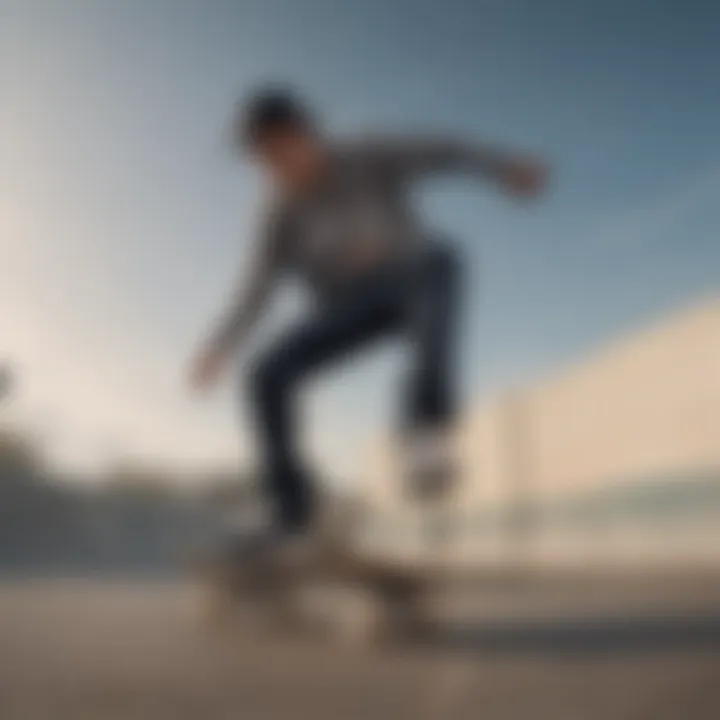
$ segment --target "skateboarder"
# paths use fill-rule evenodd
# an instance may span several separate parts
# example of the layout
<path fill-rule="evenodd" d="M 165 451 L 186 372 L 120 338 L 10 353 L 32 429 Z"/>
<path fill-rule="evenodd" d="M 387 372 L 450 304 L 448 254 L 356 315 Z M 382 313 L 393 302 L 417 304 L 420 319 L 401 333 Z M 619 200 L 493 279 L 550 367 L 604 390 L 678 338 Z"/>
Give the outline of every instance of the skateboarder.
<path fill-rule="evenodd" d="M 300 384 L 332 364 L 348 361 L 352 354 L 394 334 L 409 339 L 409 369 L 402 399 L 403 417 L 401 436 L 410 476 L 421 482 L 448 476 L 450 460 L 447 436 L 457 412 L 453 365 L 461 264 L 453 248 L 425 228 L 407 195 L 414 182 L 427 176 L 455 173 L 489 181 L 521 199 L 537 195 L 545 183 L 544 167 L 532 159 L 487 146 L 440 137 L 335 139 L 325 134 L 311 110 L 291 92 L 262 89 L 242 104 L 234 126 L 236 142 L 268 172 L 275 193 L 263 220 L 248 277 L 192 364 L 189 381 L 197 390 L 211 387 L 243 344 L 281 273 L 291 273 L 305 280 L 316 300 L 308 316 L 280 337 L 250 363 L 247 378 L 262 456 L 264 487 L 276 520 L 274 536 L 280 548 L 297 544 L 297 538 L 311 537 L 318 504 L 313 480 L 298 447 L 294 404 Z"/>

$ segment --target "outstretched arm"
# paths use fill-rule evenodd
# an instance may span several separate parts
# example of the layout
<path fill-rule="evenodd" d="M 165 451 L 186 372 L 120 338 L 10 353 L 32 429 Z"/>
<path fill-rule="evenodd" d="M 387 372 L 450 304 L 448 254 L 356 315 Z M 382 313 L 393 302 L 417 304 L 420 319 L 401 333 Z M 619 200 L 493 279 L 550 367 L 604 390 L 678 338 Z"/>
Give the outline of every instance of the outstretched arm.
<path fill-rule="evenodd" d="M 492 145 L 441 137 L 426 136 L 402 138 L 369 140 L 366 145 L 368 155 L 384 170 L 401 178 L 410 180 L 436 174 L 463 173 L 497 182 L 505 189 L 515 194 L 528 196 L 536 194 L 543 188 L 547 174 L 545 166 L 537 160 L 522 154 L 510 152 Z"/>
<path fill-rule="evenodd" d="M 201 388 L 212 384 L 221 373 L 228 359 L 246 338 L 258 319 L 272 290 L 277 273 L 279 240 L 276 223 L 269 221 L 264 231 L 249 267 L 243 274 L 229 306 L 192 365 L 190 376 L 191 384 Z"/>

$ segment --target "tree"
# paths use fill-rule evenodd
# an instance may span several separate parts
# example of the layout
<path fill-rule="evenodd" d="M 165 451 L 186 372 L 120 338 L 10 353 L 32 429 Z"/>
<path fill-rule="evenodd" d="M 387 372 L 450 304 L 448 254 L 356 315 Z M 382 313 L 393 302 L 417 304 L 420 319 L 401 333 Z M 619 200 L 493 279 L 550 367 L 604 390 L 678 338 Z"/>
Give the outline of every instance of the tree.
<path fill-rule="evenodd" d="M 0 428 L 0 481 L 12 480 L 17 481 L 28 481 L 36 478 L 39 472 L 41 464 L 39 451 L 32 441 L 18 432 Z"/>

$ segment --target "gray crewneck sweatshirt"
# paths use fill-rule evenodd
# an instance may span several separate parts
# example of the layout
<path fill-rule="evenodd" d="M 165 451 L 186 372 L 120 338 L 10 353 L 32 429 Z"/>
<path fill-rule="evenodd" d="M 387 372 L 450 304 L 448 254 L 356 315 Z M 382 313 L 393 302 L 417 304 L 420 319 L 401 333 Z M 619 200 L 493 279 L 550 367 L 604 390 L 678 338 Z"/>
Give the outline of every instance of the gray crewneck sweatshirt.
<path fill-rule="evenodd" d="M 340 287 L 374 267 L 398 258 L 428 233 L 407 193 L 414 181 L 433 175 L 460 174 L 485 178 L 498 178 L 507 166 L 510 156 L 493 148 L 443 138 L 367 139 L 331 143 L 327 148 L 327 160 L 321 180 L 300 197 L 273 199 L 264 215 L 247 276 L 234 303 L 216 331 L 215 342 L 224 347 L 234 346 L 242 340 L 255 322 L 278 276 L 285 270 L 299 275 L 320 293 Z"/>

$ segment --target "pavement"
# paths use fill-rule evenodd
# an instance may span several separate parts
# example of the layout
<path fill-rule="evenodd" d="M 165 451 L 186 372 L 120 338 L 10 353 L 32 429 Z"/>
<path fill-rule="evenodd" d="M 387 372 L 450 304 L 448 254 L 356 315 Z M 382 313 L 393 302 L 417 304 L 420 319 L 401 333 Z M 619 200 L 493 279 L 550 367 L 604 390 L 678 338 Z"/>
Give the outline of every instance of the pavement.
<path fill-rule="evenodd" d="M 189 583 L 80 580 L 7 581 L 0 584 L 0 719 L 5 720 L 137 720 L 321 719 L 386 719 L 419 718 L 511 720 L 717 720 L 720 716 L 720 606 L 697 579 L 671 584 L 673 603 L 659 602 L 657 588 L 643 600 L 637 587 L 629 594 L 626 583 L 599 582 L 593 592 L 588 584 L 506 580 L 446 600 L 447 615 L 432 637 L 388 649 L 351 647 L 320 640 L 259 636 L 231 625 L 209 629 L 193 613 L 194 589 Z"/>

